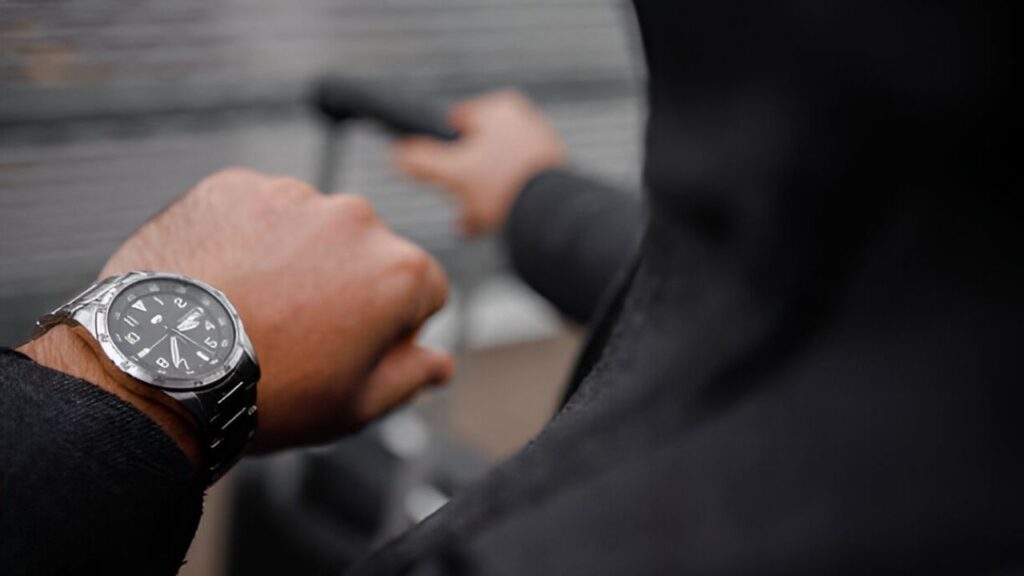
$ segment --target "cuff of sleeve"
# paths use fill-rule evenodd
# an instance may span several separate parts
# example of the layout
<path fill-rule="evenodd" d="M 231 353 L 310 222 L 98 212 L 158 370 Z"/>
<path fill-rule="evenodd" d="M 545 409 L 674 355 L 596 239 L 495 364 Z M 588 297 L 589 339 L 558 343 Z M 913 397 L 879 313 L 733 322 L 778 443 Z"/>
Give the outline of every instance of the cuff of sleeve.
<path fill-rule="evenodd" d="M 566 168 L 551 168 L 542 170 L 533 175 L 524 183 L 511 208 L 503 230 L 503 236 L 507 242 L 511 242 L 514 237 L 521 235 L 521 230 L 542 205 L 546 195 L 551 191 L 552 185 L 566 178 L 570 178 L 571 174 Z"/>
<path fill-rule="evenodd" d="M 43 422 L 52 421 L 53 438 L 89 447 L 94 456 L 111 466 L 111 472 L 125 472 L 142 469 L 154 477 L 173 482 L 194 482 L 199 486 L 199 480 L 186 456 L 158 424 L 131 404 L 91 383 L 39 364 L 16 350 L 0 348 L 0 372 L 3 376 L 3 395 L 19 396 L 20 412 L 27 418 L 33 415 Z"/>
<path fill-rule="evenodd" d="M 0 516 L 0 566 L 13 568 L 13 574 L 59 574 L 82 573 L 117 574 L 176 574 L 201 516 L 203 487 L 184 454 L 156 422 L 127 402 L 86 381 L 40 365 L 14 351 L 0 349 L 0 488 L 4 511 Z"/>

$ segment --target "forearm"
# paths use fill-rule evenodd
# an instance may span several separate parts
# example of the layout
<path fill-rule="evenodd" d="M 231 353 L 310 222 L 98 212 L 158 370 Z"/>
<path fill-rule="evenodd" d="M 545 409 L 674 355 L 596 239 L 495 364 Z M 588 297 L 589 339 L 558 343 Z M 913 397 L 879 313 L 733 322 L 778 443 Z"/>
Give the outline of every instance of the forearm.
<path fill-rule="evenodd" d="M 645 214 L 641 199 L 603 184 L 563 170 L 548 170 L 535 175 L 524 187 L 512 208 L 506 228 L 506 235 L 513 265 L 524 280 L 570 318 L 582 323 L 590 321 L 601 298 L 619 271 L 635 252 L 645 225 Z"/>
<path fill-rule="evenodd" d="M 199 521 L 203 489 L 187 458 L 161 426 L 131 403 L 108 381 L 101 386 L 46 367 L 10 351 L 0 352 L 0 564 L 6 574 L 54 574 L 77 573 L 127 574 L 176 574 Z M 103 381 L 103 376 L 78 356 L 91 353 L 71 340 L 60 342 L 59 364 L 68 370 Z M 27 350 L 45 360 L 57 341 L 41 341 Z M 157 417 L 173 423 L 174 416 Z"/>

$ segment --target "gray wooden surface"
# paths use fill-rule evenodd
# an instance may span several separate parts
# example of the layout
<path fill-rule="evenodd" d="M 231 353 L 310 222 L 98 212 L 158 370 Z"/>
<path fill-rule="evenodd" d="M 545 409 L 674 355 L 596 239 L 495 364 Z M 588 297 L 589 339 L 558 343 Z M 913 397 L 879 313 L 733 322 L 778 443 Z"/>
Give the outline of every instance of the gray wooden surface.
<path fill-rule="evenodd" d="M 618 3 L 605 0 L 336 0 L 179 0 L 174 2 L 89 0 L 34 2 L 0 1 L 0 345 L 12 345 L 25 335 L 34 317 L 88 282 L 118 243 L 152 214 L 207 174 L 223 166 L 240 165 L 312 180 L 322 143 L 322 129 L 301 102 L 311 79 L 327 71 L 363 79 L 397 81 L 442 101 L 498 86 L 517 85 L 534 95 L 563 132 L 576 165 L 631 188 L 637 189 L 640 133 L 639 84 L 630 14 Z M 439 192 L 398 180 L 387 165 L 387 139 L 370 126 L 358 126 L 345 137 L 338 188 L 367 195 L 392 227 L 427 246 L 452 267 L 473 252 L 491 260 L 496 252 L 469 247 L 452 232 L 453 214 L 449 202 Z"/>

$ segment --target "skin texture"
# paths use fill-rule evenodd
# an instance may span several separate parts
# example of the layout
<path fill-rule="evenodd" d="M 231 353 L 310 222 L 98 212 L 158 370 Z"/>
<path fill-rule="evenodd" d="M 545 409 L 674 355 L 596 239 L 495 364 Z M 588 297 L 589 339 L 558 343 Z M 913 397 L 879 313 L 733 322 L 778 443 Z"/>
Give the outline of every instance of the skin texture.
<path fill-rule="evenodd" d="M 543 112 L 521 93 L 506 90 L 487 94 L 457 104 L 450 110 L 449 121 L 460 133 L 460 139 L 451 143 L 420 137 L 406 138 L 396 145 L 393 156 L 395 166 L 413 179 L 430 182 L 448 191 L 460 201 L 462 211 L 460 225 L 464 233 L 471 236 L 495 231 L 502 227 L 519 192 L 525 183 L 539 171 L 565 165 L 566 153 L 561 139 Z"/>
<path fill-rule="evenodd" d="M 261 451 L 326 442 L 356 430 L 412 397 L 418 390 L 449 380 L 455 367 L 449 354 L 416 345 L 415 338 L 421 324 L 444 304 L 448 285 L 443 270 L 425 251 L 388 231 L 365 199 L 349 195 L 323 196 L 304 182 L 234 169 L 222 171 L 208 178 L 137 231 L 107 262 L 99 277 L 139 270 L 174 272 L 197 278 L 223 291 L 238 310 L 255 349 L 263 373 L 258 388 L 259 427 L 253 449 Z M 58 328 L 20 349 L 39 363 L 84 378 L 132 402 L 164 427 L 195 463 L 197 452 L 196 427 L 182 409 L 122 374 L 91 348 L 77 329 Z"/>

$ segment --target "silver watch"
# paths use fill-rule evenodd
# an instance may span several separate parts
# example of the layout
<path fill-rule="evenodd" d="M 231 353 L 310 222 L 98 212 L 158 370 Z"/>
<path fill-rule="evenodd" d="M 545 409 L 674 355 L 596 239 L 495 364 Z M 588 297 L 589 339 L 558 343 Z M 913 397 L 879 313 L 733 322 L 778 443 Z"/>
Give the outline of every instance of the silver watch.
<path fill-rule="evenodd" d="M 235 309 L 222 293 L 203 282 L 177 274 L 145 272 L 133 272 L 98 281 L 69 302 L 38 320 L 33 338 L 38 337 L 57 324 L 80 326 L 90 333 L 102 351 L 116 367 L 140 382 L 161 391 L 178 402 L 194 416 L 203 436 L 203 467 L 207 483 L 213 483 L 239 459 L 255 433 L 257 423 L 256 388 L 260 372 L 254 351 Z"/>

